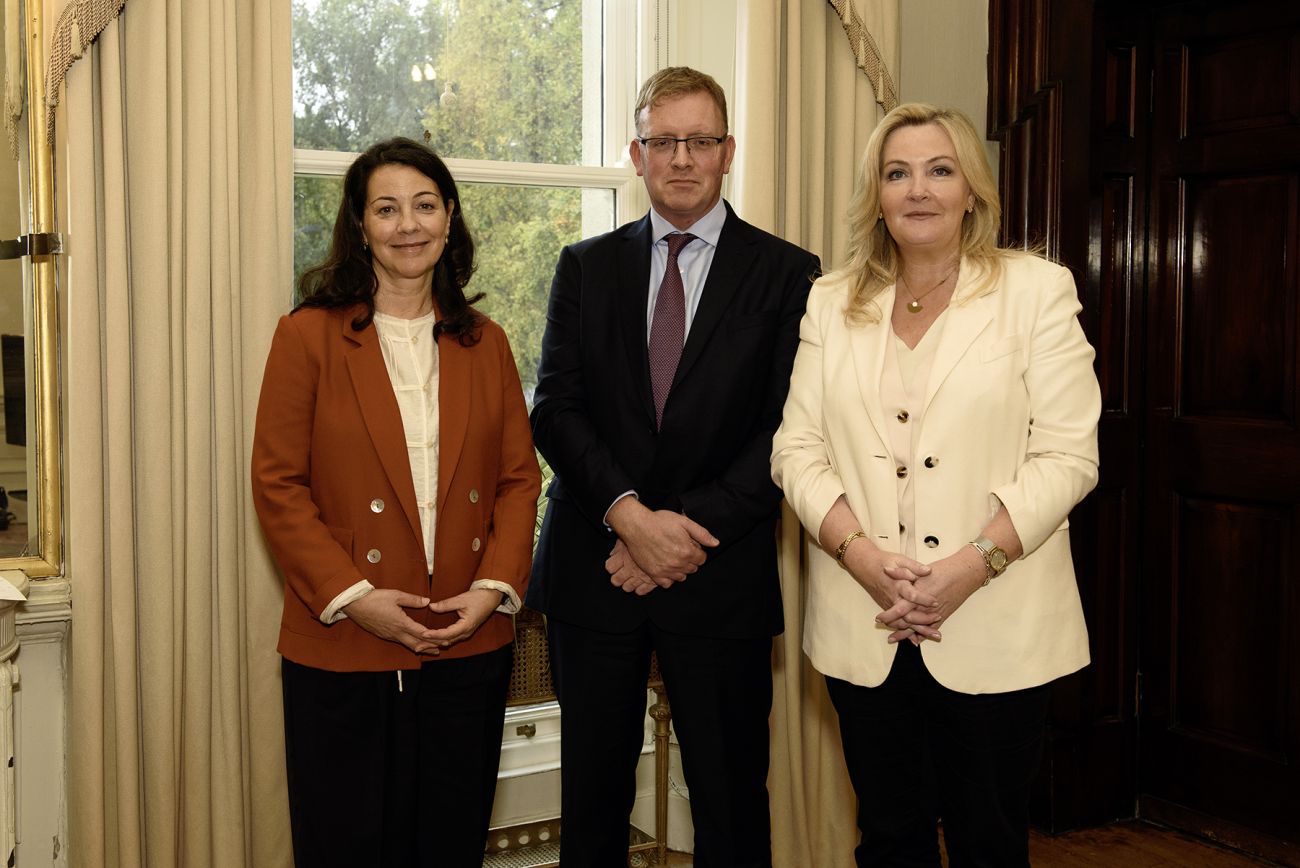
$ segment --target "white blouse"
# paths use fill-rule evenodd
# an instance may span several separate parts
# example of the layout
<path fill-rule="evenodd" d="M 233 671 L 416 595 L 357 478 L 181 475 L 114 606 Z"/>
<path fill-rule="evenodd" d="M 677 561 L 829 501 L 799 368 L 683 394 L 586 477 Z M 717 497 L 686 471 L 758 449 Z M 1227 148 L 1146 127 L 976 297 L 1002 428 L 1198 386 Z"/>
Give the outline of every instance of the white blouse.
<path fill-rule="evenodd" d="M 428 571 L 433 572 L 439 447 L 438 354 L 432 331 L 437 318 L 434 312 L 410 320 L 376 312 L 373 321 L 379 337 L 380 347 L 401 414 L 421 525 Z"/>
<path fill-rule="evenodd" d="M 892 335 L 891 346 L 887 349 L 881 379 L 880 393 L 889 428 L 890 446 L 897 463 L 897 490 L 902 554 L 917 560 L 917 540 L 913 533 L 916 511 L 916 449 L 923 421 L 925 396 L 936 351 L 939 345 L 948 312 L 946 308 L 930 326 L 915 347 L 909 348 L 901 338 Z"/>

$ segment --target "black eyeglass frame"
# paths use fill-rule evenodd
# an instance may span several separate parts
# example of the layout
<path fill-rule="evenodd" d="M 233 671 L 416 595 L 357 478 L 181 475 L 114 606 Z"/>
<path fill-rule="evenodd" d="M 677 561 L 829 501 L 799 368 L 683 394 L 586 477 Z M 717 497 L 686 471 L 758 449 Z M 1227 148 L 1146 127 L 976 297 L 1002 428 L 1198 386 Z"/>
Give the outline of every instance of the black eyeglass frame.
<path fill-rule="evenodd" d="M 658 141 L 673 141 L 672 153 L 676 153 L 678 143 L 685 143 L 689 153 L 695 153 L 690 142 L 703 140 L 711 142 L 710 149 L 720 146 L 730 138 L 730 133 L 722 136 L 706 136 L 700 135 L 681 138 L 666 136 L 637 137 L 637 141 L 648 151 L 652 151 L 649 142 Z"/>

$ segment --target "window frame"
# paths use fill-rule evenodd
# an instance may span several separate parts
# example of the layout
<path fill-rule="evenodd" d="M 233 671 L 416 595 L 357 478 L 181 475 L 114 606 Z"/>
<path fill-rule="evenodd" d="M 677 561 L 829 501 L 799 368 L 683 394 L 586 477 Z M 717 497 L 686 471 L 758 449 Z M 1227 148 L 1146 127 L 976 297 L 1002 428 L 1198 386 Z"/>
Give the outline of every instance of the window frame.
<path fill-rule="evenodd" d="M 637 176 L 630 166 L 599 167 L 449 158 L 443 160 L 457 183 L 487 183 L 505 185 L 611 190 L 615 198 L 614 212 L 616 226 L 630 221 L 638 213 Z M 342 177 L 360 153 L 295 148 L 294 153 L 294 177 Z"/>

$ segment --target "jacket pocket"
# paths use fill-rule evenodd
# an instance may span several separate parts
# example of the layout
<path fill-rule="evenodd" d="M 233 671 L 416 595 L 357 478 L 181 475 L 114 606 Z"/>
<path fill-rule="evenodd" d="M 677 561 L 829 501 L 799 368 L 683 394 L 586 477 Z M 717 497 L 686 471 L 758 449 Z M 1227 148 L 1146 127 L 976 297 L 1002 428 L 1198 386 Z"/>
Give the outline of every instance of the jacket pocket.
<path fill-rule="evenodd" d="M 1012 334 L 997 340 L 982 350 L 980 358 L 985 363 L 996 360 L 1021 349 L 1023 345 L 1021 334 Z"/>
<path fill-rule="evenodd" d="M 353 551 L 354 531 L 350 528 L 346 528 L 326 526 L 327 530 L 334 539 L 347 554 L 349 558 L 353 558 Z"/>

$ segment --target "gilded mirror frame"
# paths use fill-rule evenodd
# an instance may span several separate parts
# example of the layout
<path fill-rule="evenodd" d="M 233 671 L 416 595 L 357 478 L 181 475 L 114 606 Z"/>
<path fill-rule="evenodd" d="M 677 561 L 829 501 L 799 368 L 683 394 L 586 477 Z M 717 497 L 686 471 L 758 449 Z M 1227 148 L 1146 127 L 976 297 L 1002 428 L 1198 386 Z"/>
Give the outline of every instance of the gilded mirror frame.
<path fill-rule="evenodd" d="M 24 3 L 25 55 L 23 60 L 25 108 L 22 116 L 28 150 L 27 173 L 29 196 L 27 242 L 30 253 L 23 257 L 30 272 L 31 302 L 31 349 L 26 358 L 31 370 L 34 430 L 28 440 L 35 451 L 33 466 L 35 478 L 28 480 L 28 488 L 35 491 L 36 534 L 30 555 L 0 558 L 0 570 L 22 570 L 30 579 L 63 575 L 61 434 L 58 341 L 58 259 L 61 249 L 55 223 L 52 149 L 45 130 L 45 96 L 43 34 L 40 3 Z"/>

